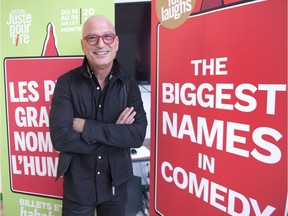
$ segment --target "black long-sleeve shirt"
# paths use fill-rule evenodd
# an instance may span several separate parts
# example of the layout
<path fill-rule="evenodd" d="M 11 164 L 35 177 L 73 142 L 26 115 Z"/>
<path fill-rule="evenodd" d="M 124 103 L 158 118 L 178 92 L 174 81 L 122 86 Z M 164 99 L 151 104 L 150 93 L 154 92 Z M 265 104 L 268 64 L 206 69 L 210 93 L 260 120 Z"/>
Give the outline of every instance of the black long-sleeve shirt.
<path fill-rule="evenodd" d="M 110 188 L 109 195 L 113 189 L 109 186 L 118 186 L 126 181 L 133 176 L 130 152 L 130 148 L 135 148 L 140 147 L 143 143 L 145 136 L 147 124 L 146 114 L 144 110 L 140 92 L 136 81 L 127 74 L 123 72 L 120 66 L 115 59 L 111 73 L 107 78 L 107 82 L 103 93 L 94 75 L 90 72 L 85 58 L 82 66 L 66 73 L 59 77 L 57 81 L 52 100 L 50 115 L 50 131 L 52 143 L 55 149 L 60 152 L 58 170 L 58 177 L 65 174 L 68 170 L 69 176 L 78 179 L 77 174 L 71 174 L 71 171 L 81 173 L 86 173 L 85 167 L 94 174 L 96 182 L 96 192 L 98 196 L 98 201 L 105 199 L 105 193 L 98 188 Z M 136 113 L 135 121 L 131 124 L 115 124 L 115 123 L 123 109 L 133 106 Z M 75 117 L 86 119 L 84 128 L 82 133 L 73 130 L 73 118 L 77 118 Z M 76 161 L 83 163 L 83 166 L 73 166 Z M 85 193 L 83 188 L 79 193 Z M 70 170 L 75 167 L 76 171 Z M 110 181 L 106 181 L 109 177 Z M 104 195 L 99 195 L 103 192 Z"/>

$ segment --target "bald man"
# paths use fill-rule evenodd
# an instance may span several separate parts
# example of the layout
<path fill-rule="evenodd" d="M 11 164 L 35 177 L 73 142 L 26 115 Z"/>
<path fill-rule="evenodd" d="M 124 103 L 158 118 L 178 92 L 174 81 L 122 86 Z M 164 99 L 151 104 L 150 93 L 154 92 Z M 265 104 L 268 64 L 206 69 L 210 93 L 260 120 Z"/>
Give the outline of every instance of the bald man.
<path fill-rule="evenodd" d="M 58 165 L 57 178 L 64 176 L 63 191 L 63 199 L 62 216 L 94 216 L 96 210 L 98 216 L 124 216 L 127 199 L 127 182 L 133 177 L 130 148 L 138 148 L 142 145 L 145 138 L 147 123 L 146 115 L 137 82 L 122 68 L 115 58 L 119 47 L 119 39 L 112 23 L 106 16 L 92 16 L 87 19 L 83 26 L 81 45 L 85 55 L 83 64 L 79 67 L 65 73 L 58 78 L 53 95 L 49 119 L 51 140 L 55 149 L 60 152 Z"/>

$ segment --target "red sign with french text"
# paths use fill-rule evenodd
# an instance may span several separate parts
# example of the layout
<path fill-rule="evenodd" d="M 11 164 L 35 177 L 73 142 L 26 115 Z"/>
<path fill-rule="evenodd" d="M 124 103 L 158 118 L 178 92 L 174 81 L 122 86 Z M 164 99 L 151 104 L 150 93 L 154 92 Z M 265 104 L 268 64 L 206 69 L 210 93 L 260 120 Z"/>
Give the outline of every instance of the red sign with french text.
<path fill-rule="evenodd" d="M 39 57 L 37 58 L 5 58 L 5 65 L 6 93 L 6 101 L 8 125 L 9 152 L 10 168 L 11 191 L 51 197 L 62 197 L 62 178 L 55 183 L 58 161 L 58 154 L 54 149 L 51 142 L 49 128 L 49 115 L 51 100 L 57 78 L 63 73 L 81 65 L 84 57 Z"/>

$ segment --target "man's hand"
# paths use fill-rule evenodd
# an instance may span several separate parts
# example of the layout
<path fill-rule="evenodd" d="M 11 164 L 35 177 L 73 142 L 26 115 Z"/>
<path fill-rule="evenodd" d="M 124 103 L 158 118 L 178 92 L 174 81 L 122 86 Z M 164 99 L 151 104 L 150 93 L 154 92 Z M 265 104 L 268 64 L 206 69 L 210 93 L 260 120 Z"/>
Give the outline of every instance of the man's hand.
<path fill-rule="evenodd" d="M 73 121 L 73 129 L 78 132 L 82 133 L 83 131 L 84 126 L 85 122 L 85 119 L 78 118 L 74 118 Z"/>
<path fill-rule="evenodd" d="M 128 107 L 126 108 L 125 108 L 119 116 L 116 122 L 116 124 L 132 124 L 134 122 L 135 118 L 134 118 L 136 114 L 136 111 L 134 111 L 134 107 Z"/>

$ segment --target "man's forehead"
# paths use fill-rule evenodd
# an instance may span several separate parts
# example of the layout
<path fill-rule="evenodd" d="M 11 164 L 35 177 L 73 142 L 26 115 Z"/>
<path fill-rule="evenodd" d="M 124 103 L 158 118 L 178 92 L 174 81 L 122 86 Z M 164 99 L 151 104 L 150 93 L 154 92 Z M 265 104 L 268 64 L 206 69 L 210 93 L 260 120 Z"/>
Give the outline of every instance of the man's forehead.
<path fill-rule="evenodd" d="M 107 19 L 100 17 L 93 17 L 86 21 L 83 27 L 83 34 L 87 34 L 87 33 L 95 31 L 112 32 L 114 33 L 115 31 L 115 29 L 112 23 Z"/>

